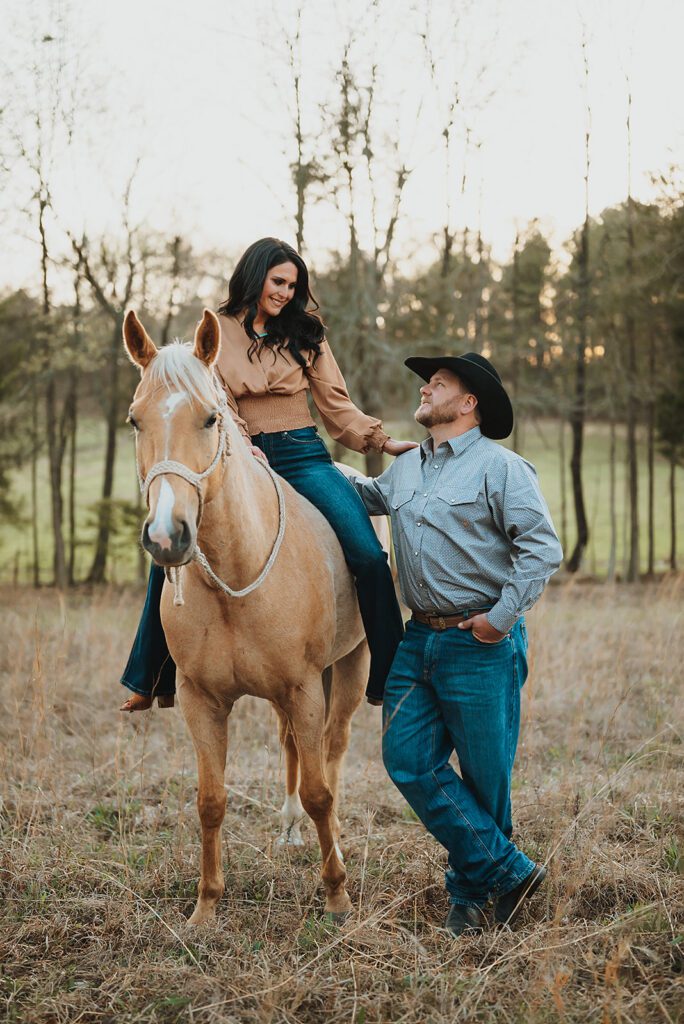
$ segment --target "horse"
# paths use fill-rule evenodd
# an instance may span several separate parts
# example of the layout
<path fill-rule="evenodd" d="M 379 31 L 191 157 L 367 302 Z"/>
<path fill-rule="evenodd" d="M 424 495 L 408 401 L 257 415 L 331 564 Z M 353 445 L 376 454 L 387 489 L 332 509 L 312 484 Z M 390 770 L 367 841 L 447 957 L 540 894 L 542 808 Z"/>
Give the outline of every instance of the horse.
<path fill-rule="evenodd" d="M 142 545 L 168 573 L 161 598 L 161 618 L 170 653 L 176 664 L 177 697 L 196 751 L 198 770 L 197 804 L 202 838 L 201 872 L 196 905 L 188 923 L 194 926 L 213 920 L 225 886 L 221 860 L 221 828 L 226 806 L 224 778 L 228 739 L 228 717 L 238 697 L 248 694 L 270 702 L 278 715 L 280 739 L 285 753 L 286 798 L 281 813 L 284 840 L 300 844 L 298 824 L 305 811 L 316 827 L 320 846 L 326 914 L 341 921 L 351 909 L 343 858 L 339 845 L 338 788 L 353 715 L 363 698 L 370 659 L 352 578 L 334 532 L 320 512 L 248 450 L 228 410 L 225 395 L 213 369 L 221 345 L 218 317 L 206 309 L 191 343 L 177 342 L 158 350 L 132 309 L 125 317 L 123 333 L 126 352 L 142 373 L 128 415 L 135 432 L 137 472 L 149 511 L 142 530 Z"/>

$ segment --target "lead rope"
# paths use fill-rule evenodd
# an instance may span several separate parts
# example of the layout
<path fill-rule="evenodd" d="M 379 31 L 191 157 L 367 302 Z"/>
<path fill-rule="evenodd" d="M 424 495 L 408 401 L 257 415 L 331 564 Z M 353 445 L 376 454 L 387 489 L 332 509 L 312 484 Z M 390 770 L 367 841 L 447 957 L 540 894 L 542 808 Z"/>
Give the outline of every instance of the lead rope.
<path fill-rule="evenodd" d="M 199 483 L 211 474 L 218 465 L 222 457 L 227 458 L 230 454 L 225 418 L 228 414 L 226 402 L 219 407 L 220 426 L 217 450 L 211 464 L 202 473 L 197 473 L 177 461 L 171 460 L 163 460 L 155 464 L 143 480 L 136 458 L 136 466 L 140 488 L 144 499 L 147 504 L 150 484 L 159 476 L 169 474 L 180 476 L 194 486 L 198 494 L 199 502 L 198 521 L 201 517 L 203 506 L 203 496 Z M 268 575 L 278 555 L 284 535 L 286 523 L 286 513 L 284 496 L 279 479 L 269 465 L 261 459 L 256 460 L 270 476 L 274 484 L 278 500 L 279 524 L 277 536 L 267 562 L 256 580 L 241 590 L 234 590 L 214 573 L 206 557 L 197 543 L 192 556 L 189 562 L 196 561 L 215 585 L 224 593 L 233 598 L 239 598 L 249 595 L 261 585 Z M 174 593 L 173 602 L 175 606 L 184 606 L 183 581 L 183 565 L 166 569 L 167 578 L 173 587 Z"/>

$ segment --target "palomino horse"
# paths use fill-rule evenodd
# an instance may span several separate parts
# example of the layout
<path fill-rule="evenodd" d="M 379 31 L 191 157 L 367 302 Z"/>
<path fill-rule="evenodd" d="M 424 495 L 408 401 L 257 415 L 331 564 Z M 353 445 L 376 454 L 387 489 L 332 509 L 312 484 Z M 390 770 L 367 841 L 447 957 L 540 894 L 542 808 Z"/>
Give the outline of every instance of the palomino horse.
<path fill-rule="evenodd" d="M 304 809 L 316 825 L 320 844 L 327 913 L 343 916 L 351 907 L 338 839 L 337 795 L 341 764 L 349 741 L 351 717 L 363 698 L 368 668 L 368 652 L 353 583 L 335 535 L 324 517 L 248 450 L 228 412 L 225 396 L 212 370 L 221 343 L 217 316 L 206 310 L 192 344 L 175 343 L 158 351 L 132 310 L 126 317 L 123 334 L 129 356 L 141 369 L 141 380 L 130 408 L 130 421 L 135 429 L 138 472 L 149 509 L 142 536 L 144 548 L 174 577 L 175 587 L 164 585 L 160 614 L 171 654 L 177 666 L 177 693 L 196 751 L 198 766 L 198 808 L 202 832 L 202 861 L 198 900 L 189 923 L 198 925 L 212 918 L 225 886 L 222 872 L 220 831 L 227 803 L 224 778 L 227 750 L 227 720 L 236 699 L 247 693 L 270 701 L 278 714 L 286 761 L 286 797 L 283 812 L 284 835 L 298 839 L 297 823 Z"/>

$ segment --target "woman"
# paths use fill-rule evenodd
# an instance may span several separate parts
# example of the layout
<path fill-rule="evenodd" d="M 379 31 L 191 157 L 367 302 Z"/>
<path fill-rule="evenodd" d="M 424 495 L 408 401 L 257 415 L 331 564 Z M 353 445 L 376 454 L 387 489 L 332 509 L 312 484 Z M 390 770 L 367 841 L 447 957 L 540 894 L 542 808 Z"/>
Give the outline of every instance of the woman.
<path fill-rule="evenodd" d="M 324 325 L 317 314 L 306 309 L 311 303 L 318 309 L 309 287 L 308 270 L 300 255 L 289 244 L 269 237 L 253 243 L 241 257 L 230 280 L 228 300 L 219 307 L 222 341 L 216 368 L 225 387 L 229 408 L 248 446 L 321 511 L 335 531 L 356 582 L 359 604 L 372 656 L 367 694 L 370 703 L 381 704 L 385 680 L 404 630 L 388 563 L 359 496 L 335 466 L 313 423 L 305 396 L 308 389 L 330 435 L 350 449 L 364 453 L 371 448 L 397 456 L 415 445 L 393 440 L 383 431 L 380 421 L 364 414 L 351 402 L 342 376 L 324 336 Z M 175 666 L 167 649 L 159 609 L 165 570 L 153 565 L 150 575 L 146 602 L 131 655 L 121 681 L 133 694 L 119 710 L 134 711 L 149 708 L 155 695 L 160 706 L 172 706 L 175 689 Z"/>

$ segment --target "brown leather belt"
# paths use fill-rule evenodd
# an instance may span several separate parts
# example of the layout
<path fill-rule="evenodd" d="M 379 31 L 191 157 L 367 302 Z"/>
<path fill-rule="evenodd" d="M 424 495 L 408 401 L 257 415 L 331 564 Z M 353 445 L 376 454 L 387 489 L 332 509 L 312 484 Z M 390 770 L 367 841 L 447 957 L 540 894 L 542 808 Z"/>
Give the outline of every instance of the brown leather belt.
<path fill-rule="evenodd" d="M 439 630 L 455 627 L 467 619 L 465 615 L 461 614 L 445 616 L 431 616 L 420 612 L 414 611 L 411 617 L 416 621 L 429 626 L 434 629 Z"/>
<path fill-rule="evenodd" d="M 482 613 L 490 610 L 490 606 L 485 608 L 469 609 L 467 614 L 459 614 L 443 616 L 435 615 L 428 615 L 424 613 L 416 611 L 412 611 L 412 618 L 416 621 L 429 626 L 436 630 L 442 630 L 455 627 L 473 615 Z"/>

